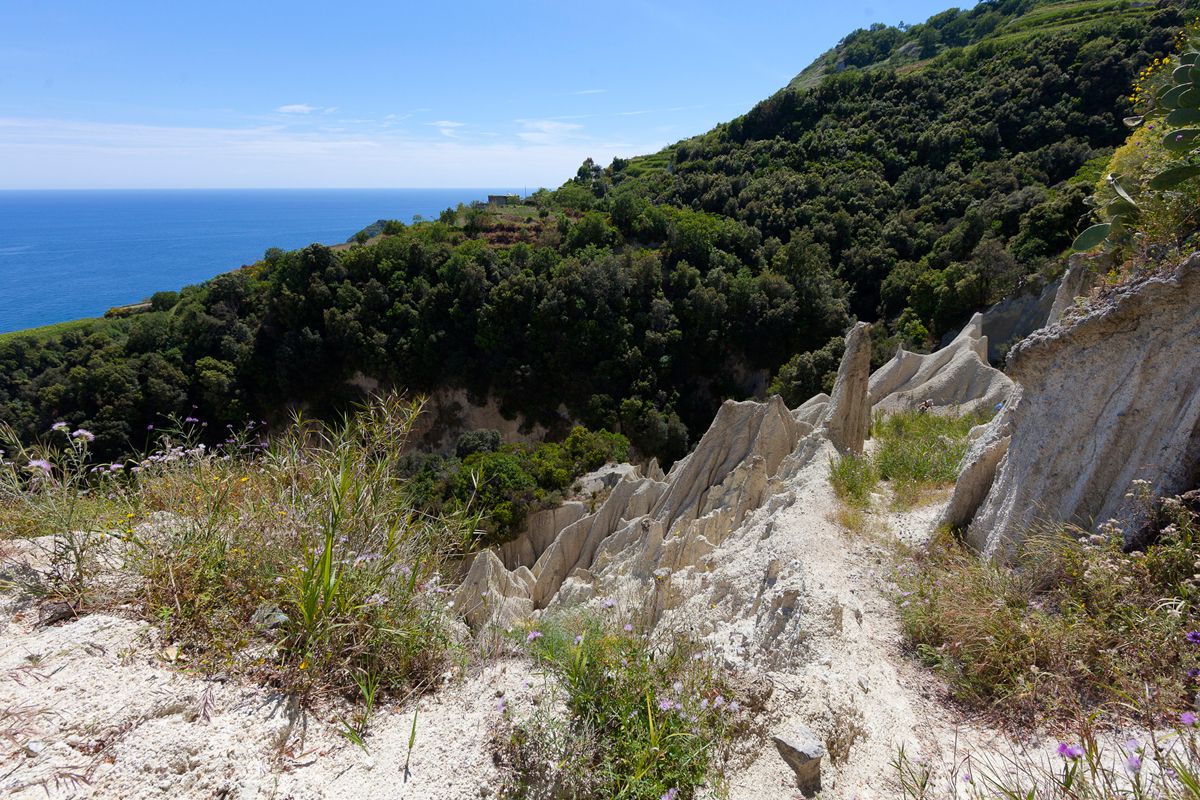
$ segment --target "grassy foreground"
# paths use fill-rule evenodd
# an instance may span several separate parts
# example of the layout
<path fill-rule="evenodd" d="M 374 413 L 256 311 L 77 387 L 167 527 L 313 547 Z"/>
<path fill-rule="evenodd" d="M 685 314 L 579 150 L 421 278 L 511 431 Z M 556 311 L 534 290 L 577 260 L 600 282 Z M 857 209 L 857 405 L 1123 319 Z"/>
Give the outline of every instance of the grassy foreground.
<path fill-rule="evenodd" d="M 919 504 L 930 490 L 952 485 L 957 478 L 957 468 L 968 446 L 967 436 L 971 428 L 988 420 L 987 414 L 975 413 L 958 417 L 908 411 L 887 415 L 878 415 L 872 424 L 871 437 L 880 444 L 871 455 L 846 454 L 831 462 L 830 481 L 837 495 L 851 511 L 869 508 L 871 494 L 876 491 L 880 481 L 887 481 L 892 490 L 893 504 L 899 510 Z"/>
<path fill-rule="evenodd" d="M 160 626 L 174 661 L 202 671 L 233 670 L 307 697 L 360 697 L 368 710 L 377 697 L 418 689 L 442 672 L 455 653 L 442 588 L 452 561 L 469 545 L 475 521 L 462 511 L 445 510 L 434 515 L 414 506 L 399 476 L 405 442 L 420 405 L 384 396 L 332 427 L 297 419 L 288 428 L 269 437 L 255 425 L 230 432 L 222 447 L 209 448 L 195 442 L 202 423 L 189 418 L 159 435 L 160 449 L 142 458 L 100 465 L 89 460 L 90 432 L 57 425 L 46 442 L 26 448 L 8 428 L 0 428 L 6 459 L 0 469 L 0 511 L 17 536 L 47 536 L 51 568 L 42 583 L 28 587 L 79 612 L 129 604 Z"/>

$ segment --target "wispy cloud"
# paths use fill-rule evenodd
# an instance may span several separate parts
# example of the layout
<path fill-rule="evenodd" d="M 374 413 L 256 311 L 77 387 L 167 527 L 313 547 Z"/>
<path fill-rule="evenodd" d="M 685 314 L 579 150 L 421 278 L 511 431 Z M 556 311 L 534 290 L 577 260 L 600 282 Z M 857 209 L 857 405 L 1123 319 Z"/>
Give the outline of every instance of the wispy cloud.
<path fill-rule="evenodd" d="M 347 187 L 557 185 L 589 155 L 603 164 L 615 156 L 626 157 L 659 149 L 666 140 L 633 142 L 595 139 L 583 135 L 579 126 L 552 120 L 521 120 L 516 131 L 494 136 L 417 136 L 379 127 L 300 127 L 276 121 L 243 126 L 197 127 L 106 123 L 48 118 L 0 117 L 0 151 L 10 157 L 0 178 L 0 188 L 224 187 Z M 453 132 L 465 125 L 440 126 Z"/>
<path fill-rule="evenodd" d="M 585 89 L 574 92 L 572 94 L 577 96 L 586 95 L 590 95 L 601 94 L 607 92 L 607 90 L 602 88 L 592 88 L 590 89 Z"/>
<path fill-rule="evenodd" d="M 300 103 L 298 104 L 289 104 L 280 106 L 275 110 L 279 113 L 288 114 L 310 114 L 320 109 L 308 104 Z"/>
<path fill-rule="evenodd" d="M 554 144 L 562 142 L 567 139 L 574 133 L 582 129 L 582 125 L 547 119 L 522 119 L 517 121 L 522 127 L 517 136 L 527 142 L 538 144 Z"/>
<path fill-rule="evenodd" d="M 661 113 L 670 113 L 701 108 L 698 104 L 691 106 L 681 106 L 662 108 L 633 110 L 635 111 L 614 112 L 618 116 L 636 116 Z"/>
<path fill-rule="evenodd" d="M 436 128 L 442 135 L 450 138 L 454 138 L 458 136 L 458 129 L 464 127 L 465 123 L 451 120 L 438 120 L 427 124 Z"/>

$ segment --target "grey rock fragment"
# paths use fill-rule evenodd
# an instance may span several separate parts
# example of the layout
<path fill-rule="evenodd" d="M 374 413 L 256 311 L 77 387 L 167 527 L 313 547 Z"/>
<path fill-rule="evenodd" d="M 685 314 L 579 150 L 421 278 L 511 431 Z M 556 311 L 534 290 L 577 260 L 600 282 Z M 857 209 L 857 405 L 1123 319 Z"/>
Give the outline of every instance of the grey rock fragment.
<path fill-rule="evenodd" d="M 821 789 L 821 765 L 826 752 L 825 746 L 813 732 L 803 725 L 796 725 L 787 733 L 772 737 L 781 756 L 796 775 L 797 786 L 805 795 L 812 796 Z"/>

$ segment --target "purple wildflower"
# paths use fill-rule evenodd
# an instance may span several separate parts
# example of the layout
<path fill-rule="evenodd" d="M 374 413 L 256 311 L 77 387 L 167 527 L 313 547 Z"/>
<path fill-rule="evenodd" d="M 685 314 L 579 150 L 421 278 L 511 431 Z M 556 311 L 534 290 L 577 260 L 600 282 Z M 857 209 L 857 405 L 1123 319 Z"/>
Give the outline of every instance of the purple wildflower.
<path fill-rule="evenodd" d="M 1080 758 L 1085 754 L 1081 746 L 1064 743 L 1059 743 L 1057 751 L 1060 756 L 1066 759 L 1075 760 Z"/>
<path fill-rule="evenodd" d="M 59 431 L 66 432 L 69 428 L 68 422 L 63 421 L 58 421 L 51 426 L 51 430 L 55 431 Z"/>
<path fill-rule="evenodd" d="M 496 703 L 496 708 L 499 713 L 503 714 L 506 710 L 506 700 L 504 697 L 500 697 Z"/>
<path fill-rule="evenodd" d="M 47 474 L 49 474 L 52 470 L 52 466 L 50 462 L 44 459 L 34 459 L 29 462 L 28 467 L 32 469 L 37 469 Z"/>
<path fill-rule="evenodd" d="M 189 424 L 198 423 L 199 419 L 193 416 L 188 416 L 184 418 L 184 422 Z"/>
<path fill-rule="evenodd" d="M 714 709 L 718 709 L 725 705 L 725 701 L 723 697 L 719 694 L 712 700 L 712 705 Z"/>
<path fill-rule="evenodd" d="M 607 609 L 613 608 L 615 605 L 615 601 L 611 598 L 605 598 L 603 601 L 603 606 Z"/>
<path fill-rule="evenodd" d="M 1142 759 L 1140 754 L 1141 748 L 1140 742 L 1135 739 L 1130 739 L 1125 746 L 1128 753 L 1125 766 L 1128 771 L 1132 774 L 1138 773 L 1142 767 Z"/>
<path fill-rule="evenodd" d="M 1197 721 L 1197 715 L 1190 711 L 1181 713 L 1179 718 L 1181 723 L 1186 726 L 1195 726 Z"/>
<path fill-rule="evenodd" d="M 146 429 L 148 431 L 152 431 L 154 430 L 154 426 L 151 422 L 151 424 L 147 424 Z"/>
<path fill-rule="evenodd" d="M 89 442 L 95 441 L 95 435 L 86 429 L 81 428 L 74 431 L 70 434 L 72 438 Z"/>
<path fill-rule="evenodd" d="M 1200 631 L 1191 631 L 1186 634 L 1186 639 L 1189 643 L 1194 644 L 1200 644 Z"/>
<path fill-rule="evenodd" d="M 679 791 L 677 787 L 672 787 L 666 792 L 661 796 L 660 800 L 676 800 Z"/>
<path fill-rule="evenodd" d="M 583 637 L 581 634 L 580 635 L 576 635 L 574 639 L 574 643 L 577 647 L 578 646 L 582 643 Z"/>
<path fill-rule="evenodd" d="M 674 706 L 674 702 L 668 698 L 663 698 L 658 703 L 658 707 L 663 711 L 670 711 Z"/>
<path fill-rule="evenodd" d="M 531 630 L 527 636 L 527 643 L 532 643 L 537 639 L 543 636 L 542 632 L 535 630 Z"/>
<path fill-rule="evenodd" d="M 628 623 L 624 625 L 623 630 L 626 632 L 632 632 L 633 628 L 632 624 Z"/>
<path fill-rule="evenodd" d="M 735 700 L 730 702 L 727 710 L 731 713 L 735 714 L 739 712 L 741 707 L 739 702 Z"/>
<path fill-rule="evenodd" d="M 679 681 L 675 681 L 672 687 L 675 694 L 677 695 L 681 693 L 683 689 L 683 684 Z"/>

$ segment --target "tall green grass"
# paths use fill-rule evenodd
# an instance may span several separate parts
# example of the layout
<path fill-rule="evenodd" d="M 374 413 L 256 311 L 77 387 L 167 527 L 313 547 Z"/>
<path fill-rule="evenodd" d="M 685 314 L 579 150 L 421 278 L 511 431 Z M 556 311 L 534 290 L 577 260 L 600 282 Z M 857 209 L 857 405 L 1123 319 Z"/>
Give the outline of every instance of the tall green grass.
<path fill-rule="evenodd" d="M 500 796 L 511 798 L 605 797 L 626 800 L 690 799 L 718 791 L 734 738 L 747 732 L 751 717 L 735 697 L 724 673 L 687 640 L 679 639 L 657 648 L 627 625 L 577 614 L 545 619 L 519 634 L 529 655 L 551 678 L 551 695 L 530 710 L 505 706 L 502 744 L 506 781 Z"/>
<path fill-rule="evenodd" d="M 847 454 L 834 459 L 830 466 L 830 481 L 837 495 L 849 509 L 856 511 L 867 509 L 880 481 L 888 481 L 896 507 L 903 508 L 918 504 L 929 490 L 954 484 L 958 466 L 968 447 L 967 436 L 971 428 L 988 420 L 988 414 L 976 413 L 958 417 L 906 411 L 875 418 L 870 436 L 879 443 L 870 455 Z"/>
<path fill-rule="evenodd" d="M 957 480 L 958 466 L 968 447 L 967 435 L 972 427 L 987 421 L 989 415 L 974 413 L 959 417 L 907 411 L 875 418 L 871 436 L 880 442 L 873 459 L 881 479 L 891 482 L 896 503 L 902 507 L 918 503 L 922 493 L 939 487 L 951 485 Z"/>
<path fill-rule="evenodd" d="M 414 505 L 400 475 L 406 441 L 420 406 L 385 395 L 331 426 L 298 419 L 270 438 L 254 425 L 231 433 L 222 446 L 208 449 L 196 441 L 202 423 L 192 419 L 159 433 L 159 450 L 122 465 L 94 465 L 88 461 L 85 437 L 54 433 L 67 442 L 13 451 L 0 474 L 0 499 L 33 532 L 53 534 L 57 572 L 46 584 L 77 599 L 80 609 L 105 603 L 133 604 L 159 625 L 184 662 L 202 670 L 228 670 L 256 676 L 304 696 L 360 697 L 368 709 L 378 696 L 419 689 L 444 671 L 455 650 L 443 585 L 451 574 L 452 560 L 471 545 L 476 520 L 460 510 L 429 514 Z M 109 564 L 85 562 L 92 551 L 120 555 Z"/>
<path fill-rule="evenodd" d="M 831 463 L 830 481 L 837 496 L 850 507 L 858 509 L 867 508 L 870 504 L 870 496 L 878 484 L 880 476 L 874 460 L 870 457 L 850 453 L 839 457 Z"/>
<path fill-rule="evenodd" d="M 1070 527 L 1032 535 L 1015 565 L 983 561 L 948 534 L 941 535 L 913 565 L 902 568 L 898 581 L 900 614 L 906 637 L 920 658 L 944 676 L 960 699 L 1020 725 L 1065 718 L 1096 708 L 1122 717 L 1133 698 L 1159 722 L 1190 707 L 1200 673 L 1200 632 L 1200 586 L 1196 566 L 1200 561 L 1200 536 L 1191 515 L 1183 512 L 1143 551 L 1125 553 L 1120 530 L 1090 535 Z"/>

